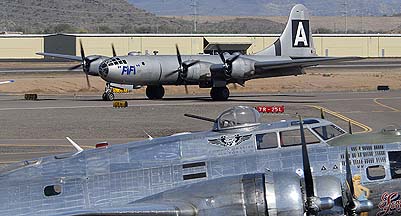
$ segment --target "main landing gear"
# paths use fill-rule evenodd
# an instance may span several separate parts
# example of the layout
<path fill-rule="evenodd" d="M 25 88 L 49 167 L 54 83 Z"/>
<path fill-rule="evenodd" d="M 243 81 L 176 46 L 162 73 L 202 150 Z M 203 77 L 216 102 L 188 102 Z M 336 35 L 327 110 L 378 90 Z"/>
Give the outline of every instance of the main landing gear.
<path fill-rule="evenodd" d="M 213 87 L 210 92 L 210 94 L 211 98 L 215 101 L 226 101 L 228 98 L 230 94 L 230 93 L 229 89 L 225 86 L 223 87 Z"/>
<path fill-rule="evenodd" d="M 153 85 L 155 86 L 148 85 L 146 89 L 146 96 L 151 100 L 155 100 L 162 99 L 165 93 L 164 87 L 161 85 Z"/>
<path fill-rule="evenodd" d="M 106 83 L 105 91 L 102 96 L 103 101 L 113 101 L 115 97 L 114 98 L 114 93 L 112 91 L 112 87 L 111 89 L 110 83 Z"/>

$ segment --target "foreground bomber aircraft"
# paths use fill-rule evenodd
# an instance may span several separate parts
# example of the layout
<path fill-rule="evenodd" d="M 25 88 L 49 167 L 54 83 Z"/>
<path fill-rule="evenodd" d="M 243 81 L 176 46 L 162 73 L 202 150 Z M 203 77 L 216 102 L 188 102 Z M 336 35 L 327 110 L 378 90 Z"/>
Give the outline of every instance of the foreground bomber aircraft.
<path fill-rule="evenodd" d="M 254 108 L 239 106 L 223 112 L 216 120 L 193 115 L 187 116 L 213 122 L 213 130 L 194 133 L 183 133 L 165 137 L 83 151 L 76 143 L 68 139 L 78 151 L 73 153 L 23 161 L 0 170 L 0 215 L 80 215 L 85 216 L 94 215 L 135 216 L 144 215 L 177 216 L 226 215 L 293 216 L 312 215 L 395 215 L 401 211 L 401 131 L 397 128 L 388 128 L 379 133 L 374 140 L 361 135 L 352 135 L 327 120 L 314 118 L 266 123 L 258 123 L 259 114 Z M 350 144 L 348 140 L 358 140 L 357 144 Z"/>
<path fill-rule="evenodd" d="M 229 96 L 229 90 L 226 86 L 230 83 L 244 85 L 246 81 L 253 79 L 284 76 L 299 75 L 304 73 L 303 68 L 321 64 L 359 59 L 350 57 L 343 58 L 327 57 L 317 57 L 312 37 L 308 11 L 303 5 L 296 5 L 292 10 L 286 27 L 279 39 L 271 46 L 254 55 L 242 55 L 238 53 L 230 54 L 219 52 L 219 56 L 201 55 L 181 56 L 177 46 L 177 56 L 172 55 L 166 56 L 151 56 L 147 55 L 141 56 L 117 56 L 113 46 L 113 58 L 95 55 L 86 57 L 81 43 L 81 57 L 48 53 L 37 53 L 41 55 L 70 59 L 83 62 L 72 69 L 82 66 L 85 73 L 91 75 L 100 76 L 107 82 L 103 100 L 113 100 L 114 96 L 111 90 L 113 83 L 131 85 L 137 88 L 147 85 L 146 94 L 149 99 L 161 99 L 164 95 L 163 85 L 197 85 L 201 88 L 211 88 L 210 94 L 213 100 L 227 100 Z"/>

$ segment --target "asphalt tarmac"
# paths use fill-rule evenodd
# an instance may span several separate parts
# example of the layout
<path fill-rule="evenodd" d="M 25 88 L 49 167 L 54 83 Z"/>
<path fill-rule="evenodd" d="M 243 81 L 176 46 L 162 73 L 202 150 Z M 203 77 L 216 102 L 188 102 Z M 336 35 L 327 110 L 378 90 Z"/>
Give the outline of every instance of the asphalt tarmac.
<path fill-rule="evenodd" d="M 156 101 L 150 101 L 142 96 L 126 95 L 116 95 L 117 99 L 128 100 L 129 108 L 112 108 L 112 102 L 101 101 L 99 95 L 88 96 L 48 95 L 39 95 L 39 101 L 25 101 L 22 95 L 0 95 L 0 120 L 1 124 L 0 137 L 0 165 L 43 156 L 75 151 L 65 138 L 69 137 L 86 149 L 94 147 L 97 142 L 107 141 L 111 144 L 119 144 L 131 141 L 146 139 L 148 134 L 154 137 L 166 136 L 182 132 L 208 130 L 212 127 L 212 123 L 184 117 L 185 113 L 195 114 L 215 119 L 222 111 L 236 105 L 259 106 L 266 106 L 281 105 L 285 106 L 285 112 L 281 114 L 262 114 L 261 122 L 269 122 L 296 118 L 296 114 L 300 114 L 304 117 L 320 117 L 320 109 L 324 108 L 326 118 L 334 122 L 345 129 L 348 129 L 348 121 L 352 122 L 354 132 L 362 133 L 377 132 L 391 124 L 401 125 L 401 91 L 376 92 L 356 92 L 277 94 L 235 94 L 226 102 L 213 102 L 208 95 L 190 96 L 172 96 Z"/>

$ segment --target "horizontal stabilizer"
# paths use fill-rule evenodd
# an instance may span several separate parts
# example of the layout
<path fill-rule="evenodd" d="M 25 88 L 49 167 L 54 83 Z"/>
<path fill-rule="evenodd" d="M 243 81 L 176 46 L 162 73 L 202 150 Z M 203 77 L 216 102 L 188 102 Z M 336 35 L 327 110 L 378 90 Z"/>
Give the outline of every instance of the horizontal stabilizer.
<path fill-rule="evenodd" d="M 297 67 L 302 68 L 326 64 L 330 64 L 347 61 L 351 61 L 360 60 L 364 58 L 356 57 L 316 57 L 314 58 L 309 58 L 295 59 L 289 60 L 273 61 L 259 62 L 255 63 L 255 68 L 257 71 L 260 70 L 268 70 L 277 69 L 288 68 Z"/>

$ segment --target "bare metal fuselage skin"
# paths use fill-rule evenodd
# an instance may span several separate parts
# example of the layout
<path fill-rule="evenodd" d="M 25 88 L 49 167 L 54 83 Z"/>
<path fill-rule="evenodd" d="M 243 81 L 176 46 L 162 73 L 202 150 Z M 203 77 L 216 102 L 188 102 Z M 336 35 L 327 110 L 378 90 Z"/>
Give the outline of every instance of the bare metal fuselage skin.
<path fill-rule="evenodd" d="M 115 209 L 127 207 L 131 203 L 159 193 L 186 185 L 204 182 L 207 186 L 203 190 L 209 188 L 217 190 L 223 187 L 224 181 L 217 186 L 207 182 L 244 174 L 267 173 L 276 171 L 294 173 L 302 169 L 301 146 L 277 147 L 259 150 L 255 140 L 257 135 L 269 132 L 278 133 L 283 130 L 298 129 L 297 125 L 291 126 L 290 121 L 270 124 L 262 124 L 246 128 L 215 132 L 213 131 L 185 134 L 113 146 L 107 148 L 88 150 L 75 155 L 70 155 L 42 158 L 13 165 L 0 173 L 0 215 L 70 215 L 88 209 Z M 361 176 L 363 185 L 371 190 L 370 200 L 374 202 L 375 210 L 368 215 L 386 215 L 397 210 L 390 205 L 398 199 L 395 195 L 401 193 L 401 180 L 395 177 L 389 159 L 389 155 L 401 154 L 401 141 L 389 144 L 361 144 L 349 146 L 352 174 Z M 345 175 L 344 154 L 346 146 L 330 146 L 322 140 L 322 142 L 308 145 L 311 164 L 314 176 L 331 175 L 344 181 Z M 386 175 L 381 178 L 369 179 L 366 169 L 373 166 L 384 166 Z M 44 188 L 50 185 L 62 185 L 62 190 L 59 195 L 51 196 L 44 195 Z M 287 203 L 276 203 L 277 207 L 283 209 L 291 205 L 291 194 L 282 194 L 289 199 Z M 225 210 L 226 215 L 244 215 L 233 210 Z M 304 125 L 309 130 L 319 124 Z M 325 120 L 317 119 L 320 123 L 327 124 Z M 281 187 L 286 188 L 286 182 L 281 182 Z M 223 213 L 216 210 L 216 215 Z M 203 192 L 191 191 L 195 194 Z M 387 197 L 391 195 L 393 200 Z"/>
<path fill-rule="evenodd" d="M 103 62 L 108 66 L 107 73 L 99 69 L 100 76 L 107 82 L 134 85 L 177 85 L 184 84 L 180 81 L 178 73 L 170 74 L 177 70 L 179 66 L 176 56 L 151 56 L 143 55 L 141 56 L 124 56 L 112 58 Z M 231 78 L 230 82 L 238 82 L 242 83 L 250 79 L 280 76 L 298 75 L 302 74 L 302 70 L 298 68 L 282 68 L 266 70 L 255 70 L 255 62 L 275 62 L 287 60 L 292 60 L 288 57 L 274 56 L 242 55 L 237 60 L 233 62 Z M 196 55 L 192 56 L 182 56 L 183 63 L 186 61 L 197 60 L 201 62 L 189 67 L 187 76 L 185 80 L 185 84 L 191 85 L 200 85 L 211 82 L 211 74 L 210 65 L 222 64 L 220 57 L 211 55 Z M 226 58 L 232 57 L 231 55 L 227 55 Z M 115 59 L 114 63 L 110 64 Z M 116 61 L 118 64 L 114 64 Z"/>

